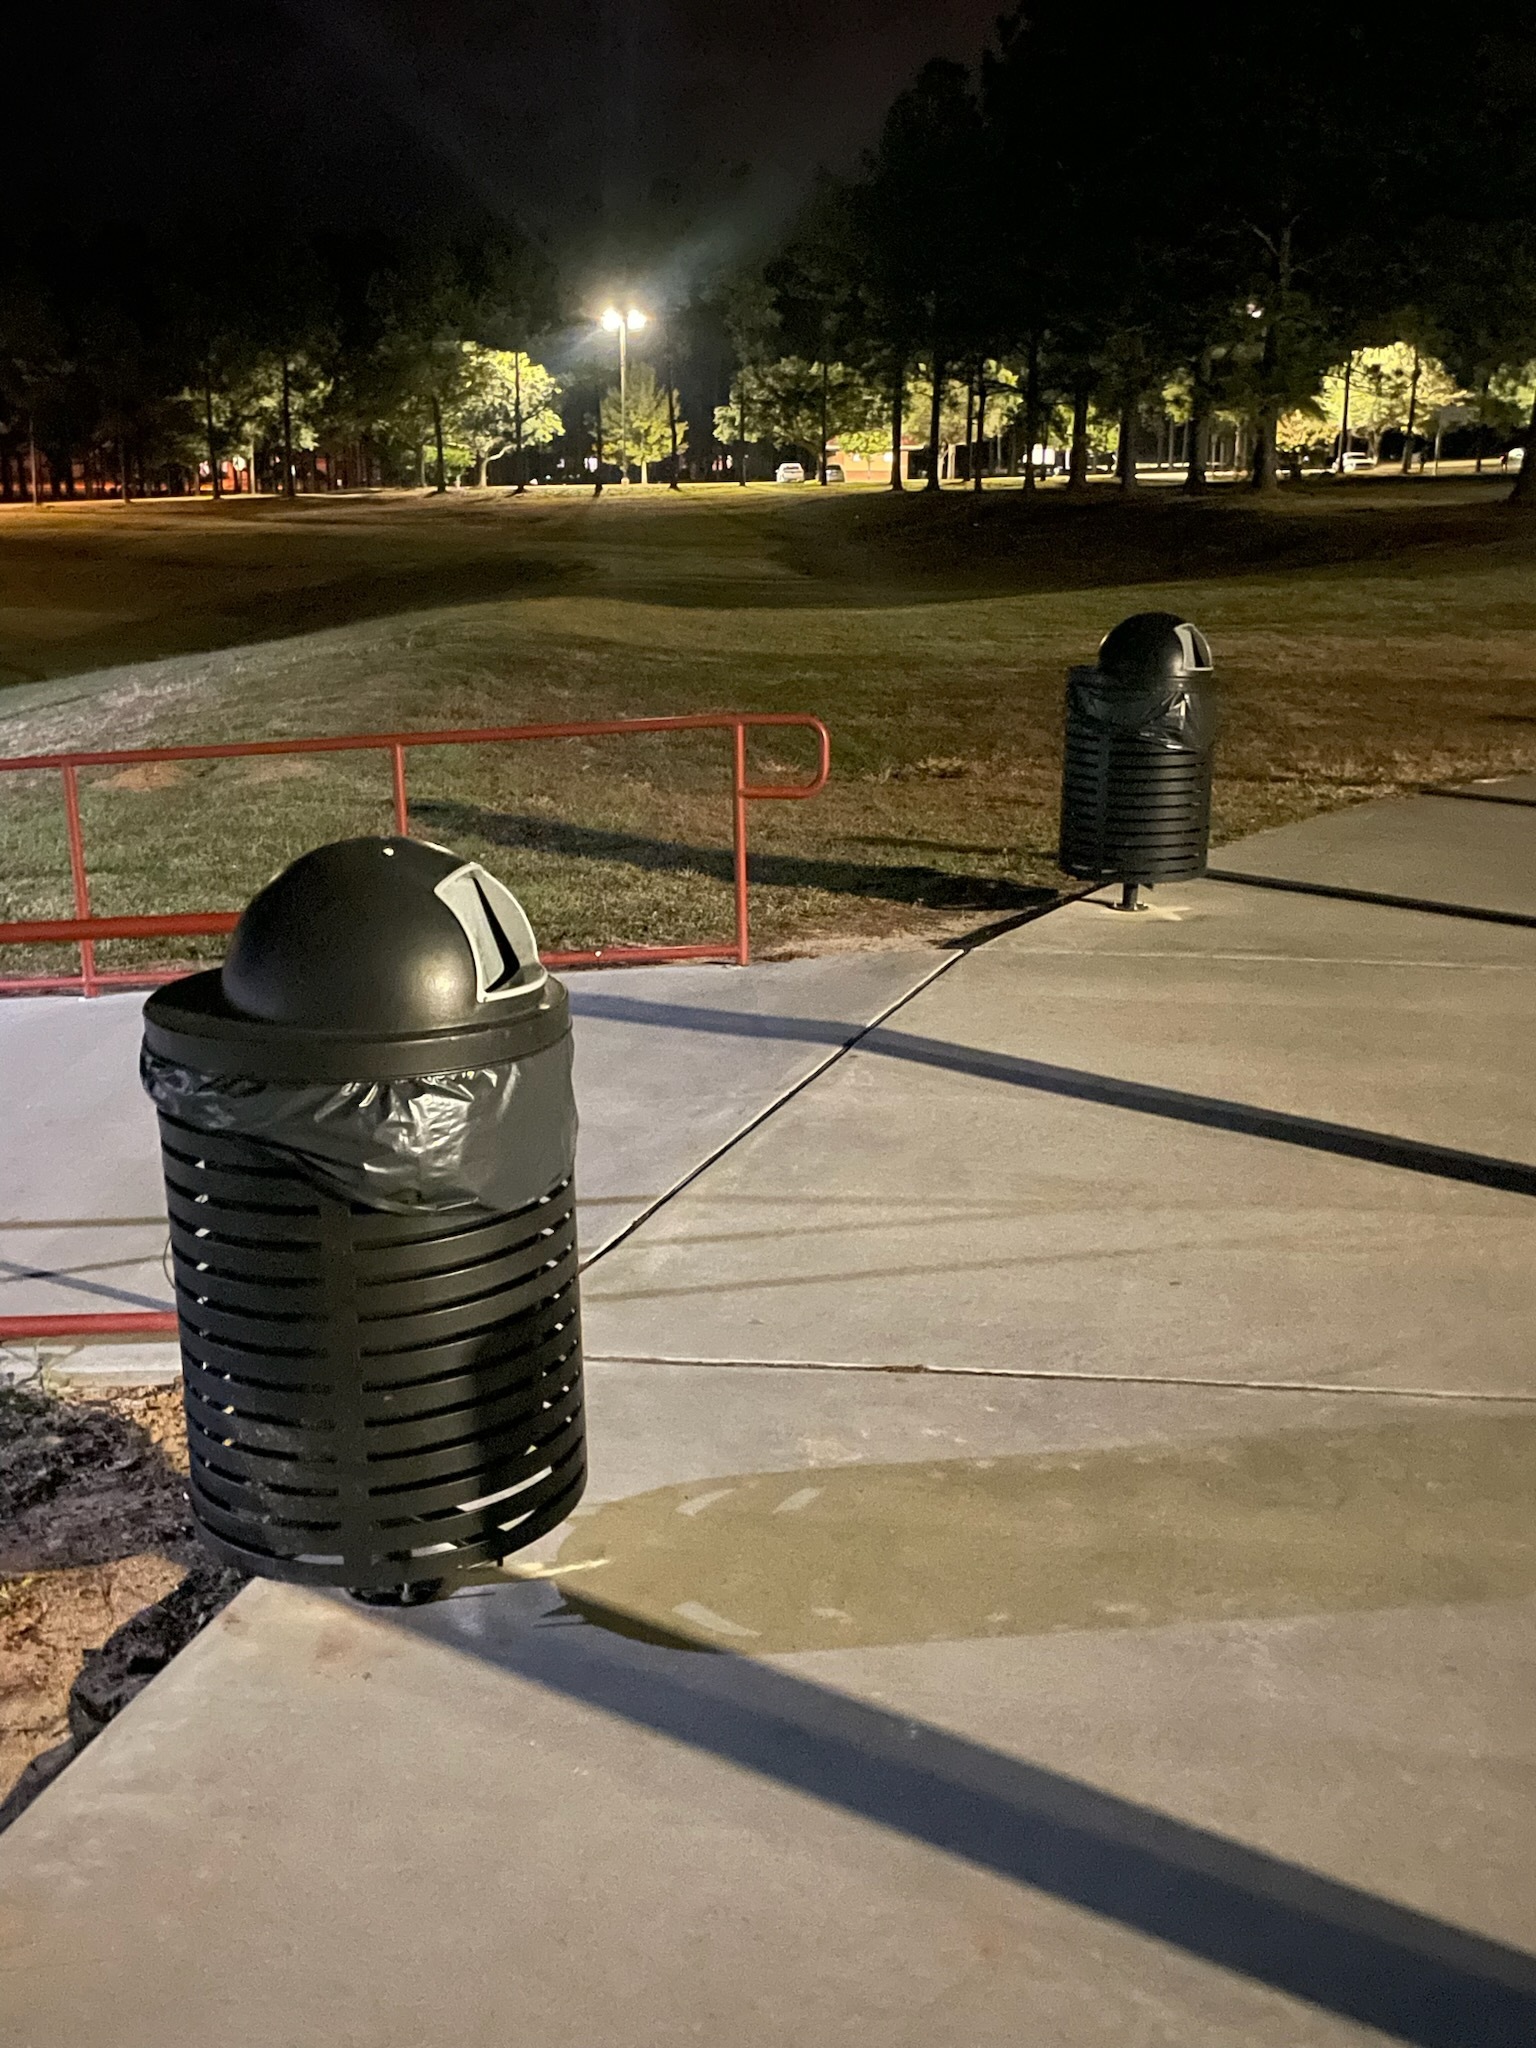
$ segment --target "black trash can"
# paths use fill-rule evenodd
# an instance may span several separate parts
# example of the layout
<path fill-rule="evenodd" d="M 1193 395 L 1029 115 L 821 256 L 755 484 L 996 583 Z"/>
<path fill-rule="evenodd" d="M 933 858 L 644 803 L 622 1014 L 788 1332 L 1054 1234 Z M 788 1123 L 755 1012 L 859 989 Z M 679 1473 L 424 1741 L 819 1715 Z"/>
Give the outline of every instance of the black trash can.
<path fill-rule="evenodd" d="M 1105 637 L 1095 665 L 1073 668 L 1068 676 L 1059 859 L 1062 870 L 1086 880 L 1126 882 L 1128 901 L 1134 902 L 1134 886 L 1202 873 L 1207 861 L 1216 711 L 1209 646 L 1198 629 L 1171 613 L 1149 612 L 1128 617 Z"/>
<path fill-rule="evenodd" d="M 203 1538 L 218 1555 L 256 1574 L 398 1600 L 421 1598 L 531 1542 L 569 1514 L 585 1484 L 574 1179 L 575 1121 L 567 995 L 542 965 L 517 900 L 486 871 L 440 848 L 402 838 L 340 841 L 301 858 L 251 902 L 222 966 L 162 988 L 146 1003 L 142 1076 L 159 1114 L 183 1362 L 193 1510 Z"/>

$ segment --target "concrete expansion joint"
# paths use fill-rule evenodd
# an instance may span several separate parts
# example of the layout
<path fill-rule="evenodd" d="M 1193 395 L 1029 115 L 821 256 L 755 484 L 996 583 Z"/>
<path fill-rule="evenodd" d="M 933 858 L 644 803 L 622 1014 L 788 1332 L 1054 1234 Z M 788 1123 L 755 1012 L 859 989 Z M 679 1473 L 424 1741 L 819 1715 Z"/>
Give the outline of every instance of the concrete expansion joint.
<path fill-rule="evenodd" d="M 583 1273 L 620 1246 L 735 1147 L 813 1085 L 869 1037 L 968 956 L 1016 930 L 1091 896 L 1100 885 L 1062 892 L 1055 900 L 982 928 L 959 941 L 952 941 L 946 952 L 921 979 L 819 1062 L 812 1070 L 773 1099 L 624 1226 L 587 1256 L 580 1267 Z"/>
<path fill-rule="evenodd" d="M 1096 1372 L 1046 1368 L 943 1365 L 920 1362 L 851 1361 L 759 1358 L 698 1357 L 627 1352 L 611 1354 L 587 1353 L 588 1364 L 655 1366 L 705 1369 L 905 1375 L 992 1380 L 1064 1382 L 1091 1385 L 1160 1386 L 1209 1389 L 1225 1392 L 1272 1392 L 1326 1396 L 1352 1395 L 1387 1399 L 1536 1406 L 1536 1394 L 1529 1393 L 1264 1378 L 1223 1378 L 1212 1375 Z"/>
<path fill-rule="evenodd" d="M 828 1072 L 847 1055 L 966 956 L 966 951 L 958 950 L 936 962 L 926 975 L 841 1045 L 833 1048 L 811 1071 L 782 1092 L 584 1259 L 580 1271 L 585 1272 L 629 1239 L 737 1145 L 760 1128 Z"/>

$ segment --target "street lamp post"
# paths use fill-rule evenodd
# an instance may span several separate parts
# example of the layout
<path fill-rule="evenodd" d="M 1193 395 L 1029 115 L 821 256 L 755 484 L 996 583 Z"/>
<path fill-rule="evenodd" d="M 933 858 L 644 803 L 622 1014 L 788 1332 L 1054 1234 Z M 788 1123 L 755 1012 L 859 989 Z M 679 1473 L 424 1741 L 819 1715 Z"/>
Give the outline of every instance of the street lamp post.
<path fill-rule="evenodd" d="M 610 305 L 600 318 L 604 330 L 617 333 L 619 348 L 621 415 L 620 455 L 622 480 L 626 485 L 630 482 L 628 470 L 627 403 L 627 340 L 629 332 L 637 332 L 646 325 L 647 315 L 632 307 L 624 314 Z"/>

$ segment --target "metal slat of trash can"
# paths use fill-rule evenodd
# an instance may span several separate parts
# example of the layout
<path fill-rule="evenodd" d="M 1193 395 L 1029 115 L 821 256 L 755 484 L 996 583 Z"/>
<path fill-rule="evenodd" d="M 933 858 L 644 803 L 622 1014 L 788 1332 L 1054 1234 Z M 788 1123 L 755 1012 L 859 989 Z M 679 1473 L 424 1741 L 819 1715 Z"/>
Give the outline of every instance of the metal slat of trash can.
<path fill-rule="evenodd" d="M 520 1546 L 561 1521 L 580 1497 L 585 1475 L 583 1440 L 568 1427 L 580 1404 L 579 1312 L 575 1292 L 575 1207 L 572 1181 L 512 1218 L 476 1217 L 473 1227 L 423 1241 L 415 1219 L 382 1217 L 313 1193 L 306 1210 L 292 1206 L 295 1183 L 256 1168 L 243 1179 L 220 1168 L 221 1191 L 199 1190 L 199 1134 L 166 1128 L 167 1178 L 191 1194 L 199 1222 L 172 1220 L 172 1244 L 184 1352 L 193 1508 L 218 1550 L 249 1569 L 328 1584 L 345 1561 L 349 1584 L 390 1586 L 461 1570 L 504 1553 L 510 1523 Z M 460 1237 L 477 1241 L 475 1256 L 425 1280 L 418 1269 L 424 1255 L 439 1262 Z M 403 1542 L 400 1531 L 442 1517 L 458 1508 L 452 1529 L 417 1530 L 427 1543 Z M 251 1225 L 278 1227 L 279 1239 L 265 1235 L 253 1262 Z M 465 1516 L 470 1502 L 497 1506 L 497 1515 Z M 380 1241 L 379 1224 L 394 1225 L 400 1242 Z M 479 1248 L 487 1238 L 507 1241 L 487 1257 Z M 271 1211 L 263 1200 L 273 1191 L 285 1198 Z"/>
<path fill-rule="evenodd" d="M 1068 873 L 1094 881 L 1120 880 L 1151 883 L 1199 874 L 1205 866 L 1209 839 L 1215 706 L 1210 686 L 1211 660 L 1203 635 L 1175 614 L 1134 614 L 1105 637 L 1096 666 L 1071 670 L 1068 686 L 1061 806 L 1060 865 Z"/>
<path fill-rule="evenodd" d="M 221 1556 L 261 1575 L 405 1599 L 492 1563 L 557 1525 L 579 1500 L 585 1479 L 574 1178 L 568 1155 L 557 1178 L 528 1201 L 503 1209 L 476 1200 L 398 1212 L 346 1197 L 291 1153 L 240 1130 L 202 1130 L 157 1095 L 183 1356 L 192 1506 L 204 1540 Z M 186 1061 L 190 1052 L 254 1096 L 268 1083 L 301 1088 L 321 1068 L 327 1080 L 405 1066 L 440 1074 L 563 1046 L 568 1089 L 568 1018 L 563 991 L 540 971 L 526 1001 L 495 1010 L 492 1021 L 409 1037 L 340 1040 L 333 1030 L 265 1031 L 234 1010 L 217 975 L 196 976 L 159 993 L 146 1008 L 146 1053 Z"/>

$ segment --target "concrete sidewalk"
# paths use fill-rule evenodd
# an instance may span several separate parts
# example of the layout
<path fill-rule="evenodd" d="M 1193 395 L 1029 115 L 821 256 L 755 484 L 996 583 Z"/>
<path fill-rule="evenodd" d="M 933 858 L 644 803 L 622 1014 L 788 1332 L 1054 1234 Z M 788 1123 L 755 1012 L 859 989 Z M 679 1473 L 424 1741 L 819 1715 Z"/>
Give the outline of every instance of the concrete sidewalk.
<path fill-rule="evenodd" d="M 1497 1393 L 1536 1391 L 1531 1374 L 1531 1273 L 1536 1114 L 1528 1083 L 1536 1002 L 1536 934 L 1415 913 L 1202 883 L 1158 892 L 1156 911 L 1129 918 L 1099 900 L 1071 905 L 972 954 L 921 993 L 588 1275 L 585 1296 L 590 1349 L 602 1355 L 869 1365 Z M 673 1007 L 656 1018 L 705 1036 L 731 1033 L 731 1020 L 706 1008 Z"/>
<path fill-rule="evenodd" d="M 320 2048 L 462 2048 L 879 2043 L 898 2048 L 1310 2048 L 1397 2038 L 1431 2048 L 1512 2048 L 1536 2038 L 1536 1739 L 1529 1708 L 1536 1675 L 1536 1381 L 1530 1345 L 1536 1138 L 1529 1101 L 1536 932 L 1446 916 L 1206 882 L 1162 891 L 1141 918 L 1079 904 L 962 957 L 660 1207 L 586 1274 L 594 1478 L 582 1510 L 499 1586 L 400 1615 L 264 1584 L 249 1589 L 0 1839 L 0 2029 L 21 2048 Z M 767 980 L 750 1031 L 716 979 L 594 982 L 585 1014 L 640 1073 L 651 1043 L 701 1063 L 774 1044 L 782 1073 L 805 1073 L 848 1041 L 831 962 L 824 983 Z M 1536 853 L 1536 809 L 1425 799 L 1459 847 L 1467 815 L 1517 820 Z M 629 1200 L 668 1183 L 664 1167 L 611 1184 Z M 1304 865 L 1320 820 L 1279 849 Z"/>
<path fill-rule="evenodd" d="M 585 1251 L 599 1249 L 941 963 L 931 953 L 910 950 L 872 952 L 745 969 L 651 968 L 568 976 L 577 1046 L 576 1081 L 583 1132 L 580 1159 L 581 1225 Z M 154 1115 L 136 1080 L 143 995 L 115 994 L 92 999 L 44 998 L 0 1001 L 0 1066 L 12 1091 L 6 1117 L 6 1191 L 0 1199 L 0 1315 L 89 1313 L 174 1306 L 165 1261 L 164 1199 Z M 79 1368 L 174 1376 L 180 1369 L 175 1345 L 91 1342 L 74 1353 Z M 704 1038 L 680 1028 L 631 1029 L 626 1006 L 678 1002 L 705 1006 L 732 1024 L 729 1037 Z M 817 1036 L 799 1028 L 807 1017 L 817 1019 Z"/>
<path fill-rule="evenodd" d="M 1536 860 L 1532 859 L 1530 806 L 1536 801 L 1536 776 L 1470 784 L 1461 789 L 1344 809 L 1300 827 L 1278 828 L 1214 852 L 1211 865 L 1217 871 L 1344 891 L 1404 897 L 1536 924 Z"/>

